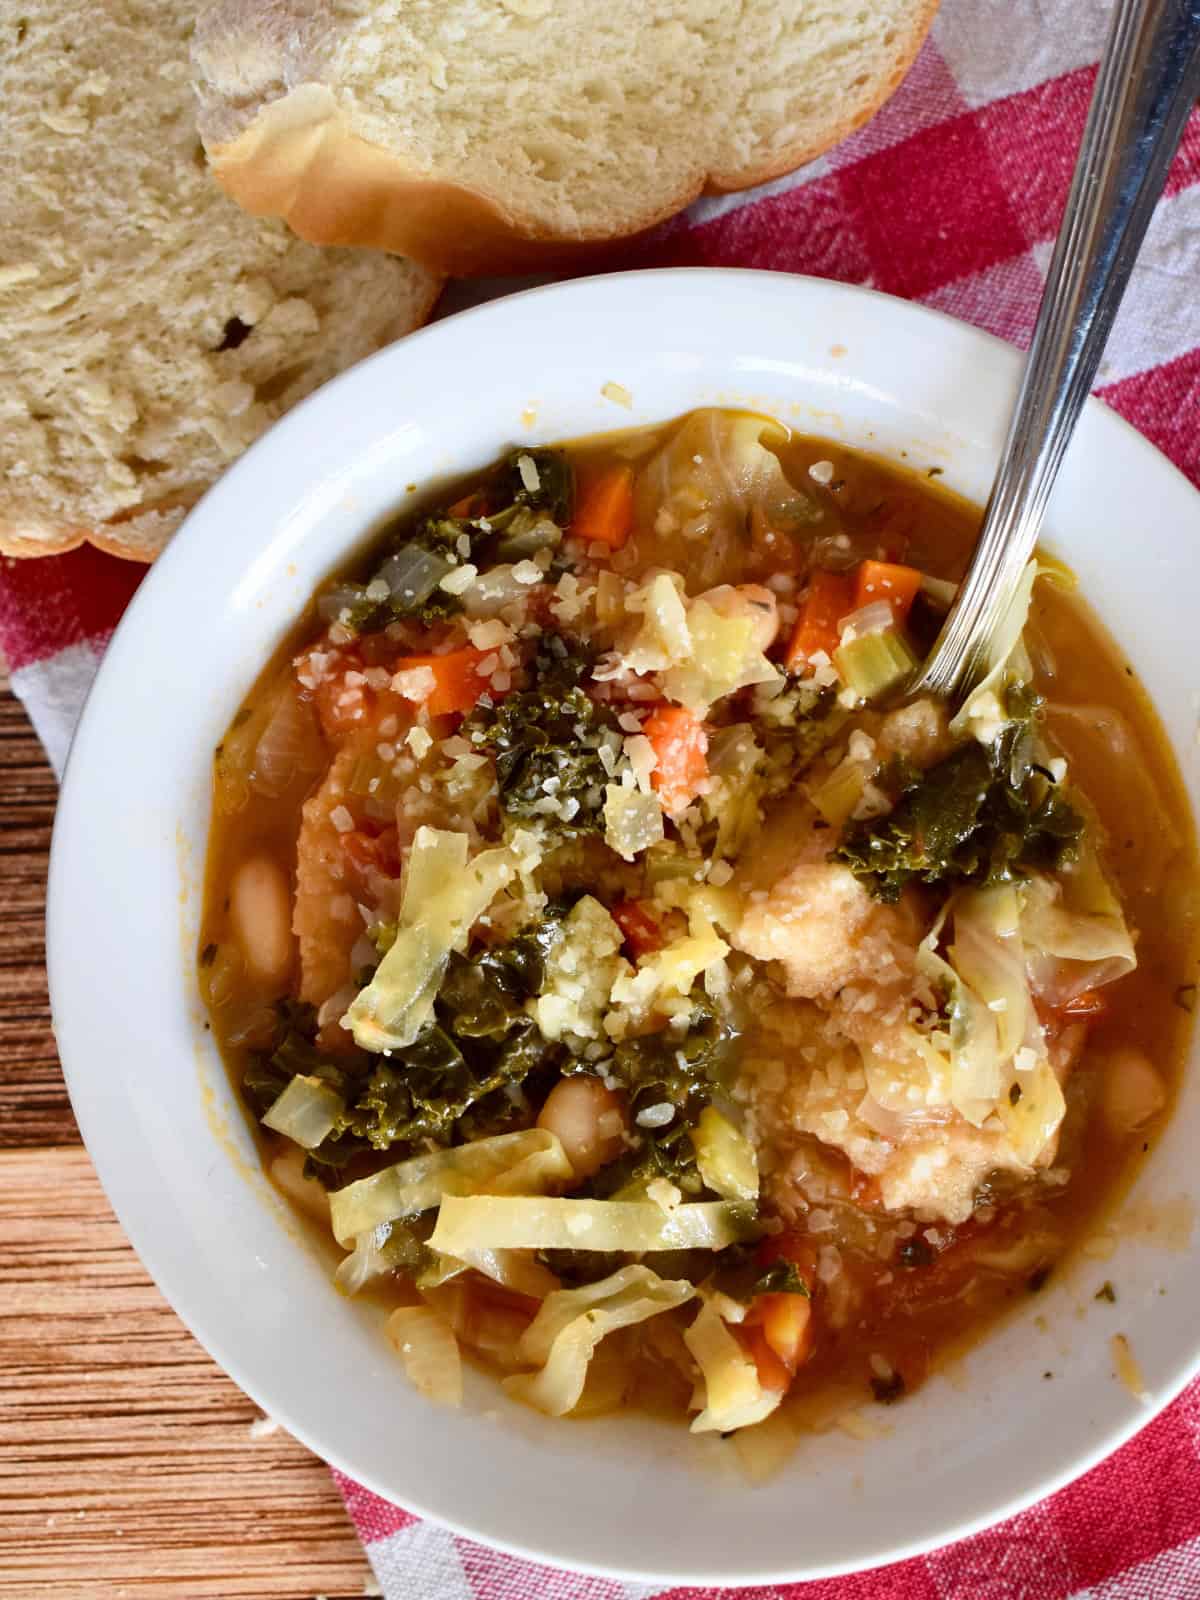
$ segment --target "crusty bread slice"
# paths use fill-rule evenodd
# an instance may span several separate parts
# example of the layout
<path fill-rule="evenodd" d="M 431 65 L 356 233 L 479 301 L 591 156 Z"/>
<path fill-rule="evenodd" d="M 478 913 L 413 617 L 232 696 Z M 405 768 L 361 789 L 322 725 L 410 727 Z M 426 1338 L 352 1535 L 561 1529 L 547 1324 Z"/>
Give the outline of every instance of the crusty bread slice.
<path fill-rule="evenodd" d="M 581 246 L 634 234 L 677 211 L 701 193 L 742 189 L 795 169 L 866 121 L 901 81 L 929 27 L 938 0 L 630 0 L 346 0 L 210 0 L 199 21 L 193 53 L 201 99 L 201 131 L 218 177 L 229 193 L 254 214 L 286 217 L 298 234 L 319 243 L 382 245 L 454 273 L 526 269 L 575 259 Z"/>
<path fill-rule="evenodd" d="M 0 14 L 0 444 L 0 551 L 37 555 L 69 548 L 86 538 L 125 557 L 152 559 L 205 487 L 278 415 L 338 371 L 424 320 L 437 294 L 438 279 L 407 261 L 370 252 L 323 252 L 298 240 L 280 223 L 246 217 L 211 180 L 196 129 L 188 53 L 194 6 L 186 0 L 116 0 L 80 7 L 69 0 L 41 0 Z"/>

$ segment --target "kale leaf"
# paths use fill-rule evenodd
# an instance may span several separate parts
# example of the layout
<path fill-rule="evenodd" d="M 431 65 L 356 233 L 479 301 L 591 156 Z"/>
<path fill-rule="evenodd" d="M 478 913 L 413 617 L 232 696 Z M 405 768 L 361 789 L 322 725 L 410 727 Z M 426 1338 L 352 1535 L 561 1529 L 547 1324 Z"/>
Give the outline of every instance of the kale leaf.
<path fill-rule="evenodd" d="M 358 634 L 377 632 L 396 620 L 415 620 L 427 623 L 447 618 L 461 611 L 461 601 L 438 587 L 443 577 L 468 560 L 477 565 L 529 556 L 542 548 L 558 546 L 572 511 L 574 474 L 568 456 L 553 450 L 513 450 L 467 500 L 468 515 L 456 515 L 444 508 L 422 517 L 411 530 L 394 539 L 389 553 L 365 582 L 344 581 L 331 590 L 325 607 Z M 522 458 L 532 463 L 538 487 L 530 490 L 521 471 Z"/>
<path fill-rule="evenodd" d="M 714 1089 L 729 1082 L 736 1034 L 731 1024 L 717 1015 L 705 995 L 695 995 L 691 1026 L 683 1037 L 671 1029 L 627 1040 L 618 1045 L 606 1069 L 626 1090 L 630 1119 L 641 1143 L 636 1151 L 600 1171 L 593 1189 L 602 1198 L 632 1183 L 665 1177 L 693 1198 L 705 1188 L 697 1167 L 691 1134 L 702 1111 L 710 1103 Z M 668 1121 L 648 1128 L 638 1123 L 639 1113 L 668 1104 L 674 1112 Z"/>
<path fill-rule="evenodd" d="M 1032 713 L 1009 722 L 989 748 L 971 740 L 921 774 L 903 768 L 894 773 L 900 793 L 893 811 L 882 817 L 848 824 L 830 858 L 847 865 L 877 899 L 893 903 L 910 881 L 992 883 L 1016 881 L 1033 868 L 1053 869 L 1073 855 L 1083 829 L 1083 819 L 1035 759 Z"/>
<path fill-rule="evenodd" d="M 475 745 L 494 754 L 501 808 L 508 818 L 544 821 L 566 837 L 603 831 L 604 788 L 609 776 L 599 754 L 606 729 L 615 726 L 608 714 L 596 706 L 579 685 L 590 664 L 556 635 L 544 635 L 533 665 L 533 681 L 527 689 L 508 695 L 498 707 L 476 709 L 462 729 Z M 555 809 L 547 815 L 547 800 L 557 802 Z"/>
<path fill-rule="evenodd" d="M 251 1054 L 243 1075 L 243 1094 L 261 1117 L 297 1073 L 319 1077 L 337 1090 L 345 1106 L 329 1136 L 309 1156 L 308 1169 L 327 1181 L 361 1155 L 400 1148 L 400 1154 L 429 1140 L 444 1146 L 526 1125 L 556 1076 L 564 1048 L 547 1041 L 524 1010 L 524 1001 L 542 987 L 545 957 L 558 935 L 563 909 L 553 905 L 537 926 L 471 958 L 455 957 L 436 1001 L 437 1017 L 406 1050 L 382 1058 L 355 1050 L 334 1057 L 320 1048 L 314 1010 L 285 1001 L 278 1009 L 276 1035 L 269 1049 Z"/>

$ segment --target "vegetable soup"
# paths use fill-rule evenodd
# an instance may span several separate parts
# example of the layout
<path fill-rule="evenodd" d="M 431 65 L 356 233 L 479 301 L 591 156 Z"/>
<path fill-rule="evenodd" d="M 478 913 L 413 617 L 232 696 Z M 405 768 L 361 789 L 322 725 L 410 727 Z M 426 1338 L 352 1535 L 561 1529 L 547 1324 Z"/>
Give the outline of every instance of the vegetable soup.
<path fill-rule="evenodd" d="M 745 413 L 707 409 L 662 427 L 512 454 L 381 533 L 369 562 L 324 587 L 217 747 L 200 978 L 215 1034 L 257 1128 L 273 1182 L 340 1247 L 339 1290 L 386 1297 L 389 1334 L 414 1384 L 451 1404 L 461 1398 L 464 1355 L 495 1372 L 512 1398 L 558 1417 L 640 1405 L 725 1434 L 778 1418 L 819 1427 L 852 1404 L 898 1401 L 944 1356 L 1044 1283 L 1142 1159 L 1168 1110 L 1194 1002 L 1196 863 L 1191 819 L 1169 749 L 1136 680 L 1059 565 L 1034 561 L 983 682 L 959 710 L 903 691 L 951 604 L 978 528 L 978 512 L 923 475 Z"/>

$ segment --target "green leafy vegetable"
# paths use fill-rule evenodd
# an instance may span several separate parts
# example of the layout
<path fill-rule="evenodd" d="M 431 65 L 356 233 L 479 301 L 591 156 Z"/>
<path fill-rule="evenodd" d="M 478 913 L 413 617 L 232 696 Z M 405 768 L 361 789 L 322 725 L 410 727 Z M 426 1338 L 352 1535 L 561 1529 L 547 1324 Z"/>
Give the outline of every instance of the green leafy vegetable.
<path fill-rule="evenodd" d="M 852 824 L 845 830 L 830 858 L 848 865 L 878 899 L 894 902 L 911 881 L 994 883 L 1018 881 L 1031 869 L 1054 869 L 1074 856 L 1084 827 L 1082 817 L 1034 761 L 1031 719 L 1011 719 L 988 748 L 972 740 L 920 775 L 907 775 L 895 809 L 885 816 Z"/>
<path fill-rule="evenodd" d="M 572 508 L 573 472 L 567 456 L 552 450 L 513 450 L 472 498 L 480 507 L 477 515 L 456 516 L 443 509 L 423 517 L 394 547 L 365 583 L 342 582 L 323 595 L 318 606 L 324 616 L 337 618 L 358 633 L 376 632 L 398 620 L 416 620 L 428 623 L 460 612 L 462 601 L 439 587 L 443 578 L 467 560 L 477 564 L 522 558 L 559 543 Z"/>
<path fill-rule="evenodd" d="M 693 1135 L 716 1087 L 723 1085 L 731 1068 L 736 1032 L 729 1021 L 718 1016 L 704 995 L 695 996 L 691 1026 L 683 1036 L 672 1029 L 627 1040 L 618 1046 L 606 1070 L 626 1088 L 632 1122 L 641 1142 L 638 1150 L 602 1169 L 593 1185 L 594 1193 L 613 1194 L 661 1177 L 677 1185 L 688 1197 L 702 1194 L 706 1185 L 698 1164 Z M 671 1119 L 648 1126 L 638 1121 L 640 1114 L 666 1105 L 672 1109 Z"/>
<path fill-rule="evenodd" d="M 799 1295 L 804 1298 L 811 1298 L 810 1290 L 794 1263 L 782 1259 L 773 1263 L 760 1275 L 751 1288 L 751 1297 L 764 1294 L 775 1294 L 782 1293 Z"/>
<path fill-rule="evenodd" d="M 475 745 L 494 754 L 501 807 L 509 818 L 541 821 L 567 837 L 604 830 L 604 787 L 609 777 L 599 753 L 607 732 L 616 726 L 590 699 L 579 685 L 589 663 L 556 635 L 544 636 L 533 666 L 533 683 L 525 690 L 507 696 L 500 705 L 475 711 L 462 729 Z"/>

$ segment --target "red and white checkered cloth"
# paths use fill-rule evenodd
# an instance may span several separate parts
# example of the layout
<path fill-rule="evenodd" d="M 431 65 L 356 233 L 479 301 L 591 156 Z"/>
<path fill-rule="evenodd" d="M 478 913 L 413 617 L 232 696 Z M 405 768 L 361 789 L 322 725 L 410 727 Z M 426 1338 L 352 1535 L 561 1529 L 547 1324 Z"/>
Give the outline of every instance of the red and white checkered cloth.
<path fill-rule="evenodd" d="M 1023 345 L 1028 339 L 1070 175 L 1108 15 L 1100 0 L 946 0 L 933 32 L 905 84 L 872 124 L 802 173 L 746 195 L 707 200 L 624 254 L 621 265 L 738 265 L 810 273 L 868 285 L 934 306 Z M 1139 1600 L 1200 1599 L 1200 1387 L 1198 1382 L 1130 1444 L 1073 1486 L 998 1528 L 922 1558 L 861 1576 L 751 1591 L 763 1600 Z M 1099 393 L 1200 485 L 1200 119 L 1193 117 L 1108 350 Z M 62 557 L 0 564 L 0 648 L 56 768 L 60 766 L 99 656 L 138 580 L 140 570 L 86 549 Z M 347 1504 L 388 1600 L 644 1600 L 653 1595 L 718 1600 L 732 1590 L 661 1590 L 550 1571 L 461 1539 L 339 1478 Z"/>

